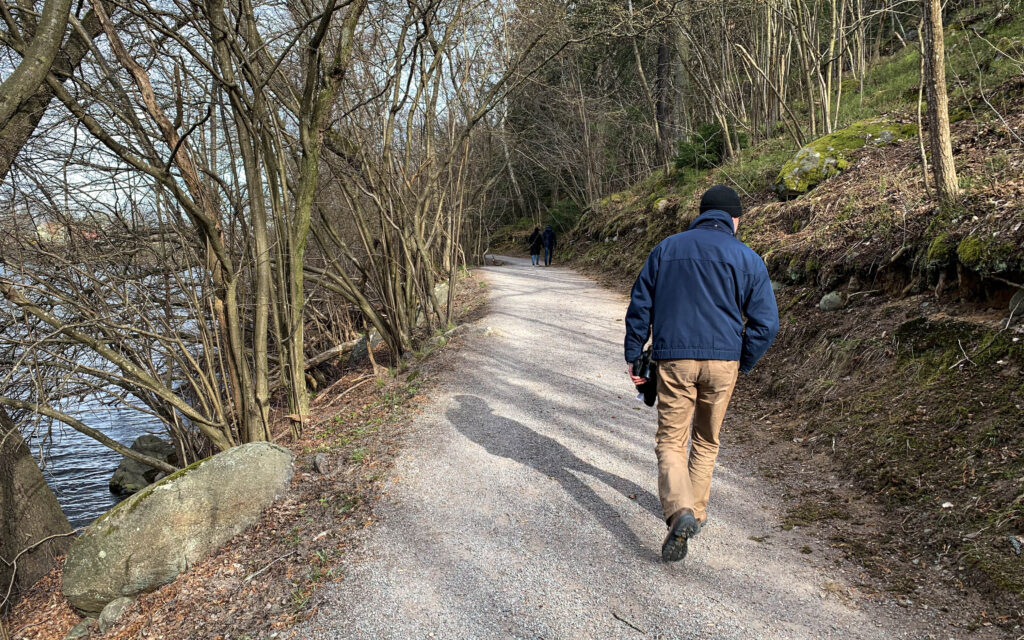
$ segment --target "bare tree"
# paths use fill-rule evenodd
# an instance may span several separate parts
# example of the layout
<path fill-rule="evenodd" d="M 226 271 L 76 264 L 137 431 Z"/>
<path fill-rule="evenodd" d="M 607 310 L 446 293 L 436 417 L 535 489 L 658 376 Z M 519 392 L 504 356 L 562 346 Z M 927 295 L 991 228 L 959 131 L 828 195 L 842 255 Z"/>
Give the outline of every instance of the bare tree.
<path fill-rule="evenodd" d="M 935 187 L 940 199 L 945 202 L 952 202 L 960 192 L 952 150 L 945 71 L 945 60 L 942 9 L 940 0 L 923 0 L 924 30 L 923 46 L 924 54 L 924 83 L 928 107 L 928 123 L 930 143 L 932 155 L 931 161 Z"/>
<path fill-rule="evenodd" d="M 197 430 L 216 449 L 269 437 L 270 335 L 275 337 L 277 373 L 285 382 L 298 433 L 306 408 L 302 264 L 311 207 L 319 174 L 319 150 L 325 123 L 344 80 L 356 27 L 366 2 L 355 0 L 323 7 L 296 2 L 260 26 L 250 3 L 229 7 L 212 2 L 204 14 L 134 8 L 115 22 L 101 2 L 92 3 L 97 29 L 78 28 L 75 33 L 91 56 L 70 90 L 52 70 L 46 77 L 47 89 L 59 98 L 68 115 L 57 126 L 59 144 L 39 156 L 44 164 L 69 136 L 76 140 L 63 166 L 108 176 L 131 203 L 128 209 L 70 191 L 71 185 L 45 179 L 49 172 L 19 173 L 9 193 L 17 223 L 33 231 L 39 217 L 65 229 L 62 243 L 35 242 L 28 233 L 18 244 L 18 261 L 4 260 L 0 288 L 20 329 L 6 336 L 12 357 L 35 368 L 12 370 L 0 395 L 0 403 L 31 409 L 102 440 L 104 435 L 82 424 L 60 406 L 71 397 L 103 392 L 155 415 L 181 437 Z M 51 362 L 60 362 L 70 373 L 55 386 L 32 383 L 32 371 L 52 370 Z M 94 222 L 83 221 L 82 211 L 101 203 L 109 210 Z M 92 40 L 101 30 L 110 46 L 107 53 Z M 116 316 L 110 314 L 112 297 L 123 303 Z M 93 247 L 80 241 L 83 231 L 94 236 Z M 87 368 L 75 359 L 99 358 Z M 135 37 L 141 28 L 159 37 Z M 25 340 L 45 328 L 43 339 Z M 114 245 L 124 250 L 101 256 Z M 235 19 L 243 30 L 227 26 Z M 27 168 L 35 159 L 21 158 Z"/>

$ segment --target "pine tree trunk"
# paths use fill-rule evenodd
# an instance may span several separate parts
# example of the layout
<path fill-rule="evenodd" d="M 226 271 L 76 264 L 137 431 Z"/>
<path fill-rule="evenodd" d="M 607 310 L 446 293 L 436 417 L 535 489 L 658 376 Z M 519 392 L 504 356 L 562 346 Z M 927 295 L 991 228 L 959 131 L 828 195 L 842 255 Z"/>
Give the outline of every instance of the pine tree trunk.
<path fill-rule="evenodd" d="M 955 198 L 960 192 L 952 151 L 945 72 L 943 28 L 940 0 L 923 0 L 925 67 L 925 83 L 929 115 L 929 127 L 933 174 L 936 189 L 941 201 L 948 202 Z"/>

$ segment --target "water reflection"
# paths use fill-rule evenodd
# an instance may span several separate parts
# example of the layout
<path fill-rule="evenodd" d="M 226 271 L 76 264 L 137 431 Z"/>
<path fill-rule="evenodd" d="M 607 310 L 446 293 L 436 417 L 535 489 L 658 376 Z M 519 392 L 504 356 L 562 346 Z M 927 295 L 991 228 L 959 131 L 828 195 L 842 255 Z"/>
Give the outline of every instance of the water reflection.
<path fill-rule="evenodd" d="M 122 499 L 109 491 L 108 482 L 122 459 L 119 454 L 92 439 L 70 428 L 56 425 L 45 440 L 40 433 L 26 432 L 33 455 L 41 462 L 47 482 L 54 491 L 63 510 L 73 527 L 85 526 Z M 70 413 L 87 425 L 99 430 L 128 447 L 138 436 L 148 433 L 162 435 L 162 424 L 153 417 L 126 407 L 109 407 L 93 399 L 81 403 Z M 40 458 L 40 444 L 44 452 Z"/>

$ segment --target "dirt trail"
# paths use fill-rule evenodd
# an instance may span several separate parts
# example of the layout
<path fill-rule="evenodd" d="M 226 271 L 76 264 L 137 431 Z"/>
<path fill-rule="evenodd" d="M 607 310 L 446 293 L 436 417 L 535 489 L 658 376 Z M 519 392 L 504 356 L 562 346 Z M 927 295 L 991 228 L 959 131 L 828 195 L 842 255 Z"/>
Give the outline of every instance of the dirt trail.
<path fill-rule="evenodd" d="M 567 269 L 532 267 L 527 260 L 505 259 L 508 264 L 483 270 L 491 291 L 490 312 L 467 337 L 449 372 L 409 433 L 385 487 L 377 518 L 344 568 L 345 578 L 321 592 L 318 614 L 295 633 L 300 638 L 947 638 L 964 636 L 933 611 L 912 612 L 898 607 L 890 599 L 862 596 L 838 569 L 816 567 L 800 549 L 810 541 L 798 531 L 781 531 L 775 490 L 745 467 L 743 447 L 730 442 L 728 416 L 709 511 L 710 525 L 692 542 L 688 559 L 669 566 L 658 559 L 664 530 L 655 493 L 654 412 L 633 399 L 620 354 L 626 299 Z"/>

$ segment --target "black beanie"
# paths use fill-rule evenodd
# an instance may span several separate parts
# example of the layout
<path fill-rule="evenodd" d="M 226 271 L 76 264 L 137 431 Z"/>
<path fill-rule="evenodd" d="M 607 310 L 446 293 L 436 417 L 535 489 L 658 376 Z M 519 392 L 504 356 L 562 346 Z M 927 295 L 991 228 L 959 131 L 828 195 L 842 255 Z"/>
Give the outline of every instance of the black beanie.
<path fill-rule="evenodd" d="M 742 215 L 742 209 L 740 200 L 738 194 L 730 187 L 723 185 L 716 185 L 707 190 L 703 195 L 700 202 L 700 214 L 710 210 L 722 210 L 737 218 Z"/>

